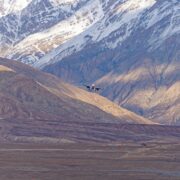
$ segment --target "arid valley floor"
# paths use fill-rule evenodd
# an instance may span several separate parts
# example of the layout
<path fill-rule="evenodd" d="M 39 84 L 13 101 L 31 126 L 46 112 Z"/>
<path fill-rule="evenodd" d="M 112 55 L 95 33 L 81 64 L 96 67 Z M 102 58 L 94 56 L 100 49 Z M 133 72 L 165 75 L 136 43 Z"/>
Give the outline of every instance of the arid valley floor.
<path fill-rule="evenodd" d="M 134 143 L 104 144 L 88 143 L 90 144 L 78 143 L 69 143 L 59 145 L 21 144 L 0 144 L 0 179 L 5 180 L 23 180 L 27 179 L 36 180 L 72 180 L 107 180 L 105 179 L 117 180 L 176 180 L 180 179 L 180 143 L 172 142 L 174 143 L 163 142 Z"/>

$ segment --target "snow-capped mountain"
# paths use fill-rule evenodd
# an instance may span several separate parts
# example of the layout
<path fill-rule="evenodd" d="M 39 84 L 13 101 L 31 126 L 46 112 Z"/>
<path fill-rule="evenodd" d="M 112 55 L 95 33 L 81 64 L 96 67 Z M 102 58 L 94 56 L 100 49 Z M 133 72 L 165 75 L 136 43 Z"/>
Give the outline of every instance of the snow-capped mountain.
<path fill-rule="evenodd" d="M 1 50 L 0 54 L 6 57 L 18 59 L 26 63 L 34 64 L 38 60 L 51 50 L 55 48 L 64 43 L 73 37 L 83 32 L 90 26 L 98 21 L 103 15 L 102 11 L 99 7 L 100 2 L 92 0 L 65 0 L 61 1 L 53 0 L 31 0 L 23 10 L 19 11 L 14 11 L 13 8 L 6 16 L 2 16 L 0 20 L 0 37 L 1 41 L 0 46 Z M 14 5 L 12 6 L 16 6 L 16 0 Z M 10 7 L 7 9 L 11 9 Z"/>
<path fill-rule="evenodd" d="M 112 100 L 123 106 L 152 120 L 168 124 L 180 124 L 180 118 L 180 45 L 180 4 L 179 0 L 28 0 L 24 0 L 24 3 L 18 5 L 18 0 L 13 0 L 5 5 L 4 1 L 0 1 L 1 7 L 7 7 L 0 9 L 0 56 L 16 59 L 57 75 L 66 80 L 75 84 L 88 83 L 96 83 L 103 87 L 102 94 Z"/>
<path fill-rule="evenodd" d="M 5 16 L 11 13 L 18 13 L 16 12 L 20 11 L 28 5 L 31 1 L 32 0 L 20 0 L 22 1 L 16 0 L 1 0 L 0 3 L 1 6 L 0 7 L 1 7 L 0 12 L 0 17 Z"/>
<path fill-rule="evenodd" d="M 39 61 L 34 65 L 39 67 L 44 66 L 50 63 L 51 64 L 64 58 L 81 50 L 88 44 L 92 44 L 99 43 L 102 49 L 114 49 L 119 46 L 124 42 L 136 32 L 143 33 L 143 31 L 151 31 L 151 34 L 148 34 L 148 37 L 144 38 L 144 41 L 146 41 L 146 48 L 150 51 L 157 48 L 159 46 L 167 39 L 173 35 L 180 33 L 180 4 L 177 0 L 173 1 L 137 0 L 127 0 L 125 1 L 120 1 L 112 3 L 114 1 L 109 1 L 102 3 L 104 15 L 100 20 L 78 36 L 67 42 L 61 45 Z M 112 2 L 111 7 L 107 2 Z M 105 13 L 103 8 L 104 7 L 106 11 Z"/>

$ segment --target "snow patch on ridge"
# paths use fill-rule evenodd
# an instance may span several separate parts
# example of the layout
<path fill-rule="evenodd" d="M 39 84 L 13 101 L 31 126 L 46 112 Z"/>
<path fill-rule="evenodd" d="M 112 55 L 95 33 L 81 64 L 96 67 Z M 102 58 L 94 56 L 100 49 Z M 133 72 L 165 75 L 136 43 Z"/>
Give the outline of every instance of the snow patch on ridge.
<path fill-rule="evenodd" d="M 26 7 L 28 6 L 28 4 L 33 0 L 3 0 L 2 5 L 2 7 L 0 7 L 4 10 L 0 10 L 0 17 L 4 16 L 11 13 L 16 13 L 20 11 Z M 1 1 L 0 4 L 1 6 Z"/>
<path fill-rule="evenodd" d="M 151 37 L 149 40 L 150 49 L 148 50 L 150 51 L 153 49 L 155 49 L 166 39 L 174 34 L 179 33 L 180 31 L 180 3 L 173 6 L 171 5 L 173 4 L 166 1 L 160 6 L 162 7 L 151 12 L 151 17 L 148 17 L 146 21 L 146 29 L 147 29 L 157 24 L 159 22 L 164 20 L 162 18 L 170 16 L 169 21 L 166 27 L 159 29 L 159 30 L 156 28 L 151 36 Z M 148 19 L 149 21 L 148 23 L 147 21 Z M 176 1 L 173 2 L 176 3 Z"/>
<path fill-rule="evenodd" d="M 115 48 L 115 47 L 129 36 L 133 30 L 133 27 L 140 18 L 141 14 L 147 9 L 153 6 L 156 2 L 155 0 L 130 0 L 123 3 L 121 3 L 117 8 L 117 4 L 114 5 L 109 12 L 109 13 L 104 16 L 102 20 L 98 21 L 95 25 L 91 25 L 91 27 L 81 34 L 77 36 L 63 44 L 35 63 L 34 66 L 41 68 L 51 63 L 55 63 L 55 62 L 59 61 L 65 57 L 70 55 L 75 52 L 79 51 L 85 47 L 87 41 L 89 40 L 93 42 L 98 42 L 107 37 L 113 32 L 121 28 L 122 27 L 126 26 L 125 34 L 116 39 L 116 41 L 112 43 L 113 42 L 105 43 L 106 47 L 111 48 Z M 117 21 L 116 21 L 112 23 L 107 21 L 107 19 L 109 19 L 111 13 L 112 15 L 116 9 L 115 17 L 116 16 Z M 100 6 L 99 10 L 103 9 Z M 95 2 L 99 2 L 98 0 Z"/>

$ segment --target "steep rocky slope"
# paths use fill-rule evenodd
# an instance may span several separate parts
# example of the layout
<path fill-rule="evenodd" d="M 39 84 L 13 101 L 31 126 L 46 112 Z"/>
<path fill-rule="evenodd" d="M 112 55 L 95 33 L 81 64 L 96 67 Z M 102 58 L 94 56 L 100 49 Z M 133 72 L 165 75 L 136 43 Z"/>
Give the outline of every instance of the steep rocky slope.
<path fill-rule="evenodd" d="M 173 1 L 157 1 L 153 6 L 148 8 L 141 12 L 139 16 L 130 15 L 131 19 L 126 18 L 129 15 L 122 10 L 123 6 L 118 7 L 121 9 L 120 14 L 112 16 L 113 21 L 109 23 L 108 27 L 102 24 L 104 21 L 98 24 L 98 28 L 93 28 L 90 33 L 88 31 L 63 45 L 53 51 L 39 61 L 38 66 L 43 67 L 45 71 L 55 74 L 72 83 L 78 84 L 86 82 L 99 84 L 103 89 L 102 94 L 120 105 L 145 117 L 164 124 L 180 124 L 180 115 L 179 111 L 180 107 L 180 56 L 179 11 L 180 3 Z M 85 42 L 85 36 L 91 39 L 87 45 Z M 132 9 L 129 13 L 135 13 L 132 5 Z M 98 36 L 100 27 L 104 27 Z M 66 47 L 73 47 L 69 49 Z"/>

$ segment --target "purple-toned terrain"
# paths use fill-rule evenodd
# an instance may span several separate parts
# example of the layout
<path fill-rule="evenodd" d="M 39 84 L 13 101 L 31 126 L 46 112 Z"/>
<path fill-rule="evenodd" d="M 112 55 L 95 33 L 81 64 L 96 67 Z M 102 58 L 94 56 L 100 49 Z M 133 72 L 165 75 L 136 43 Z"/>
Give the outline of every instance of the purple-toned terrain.
<path fill-rule="evenodd" d="M 111 180 L 180 180 L 180 62 L 180 0 L 0 0 L 0 180 Z M 100 88 L 98 92 L 86 89 L 86 86 L 91 86 Z"/>

